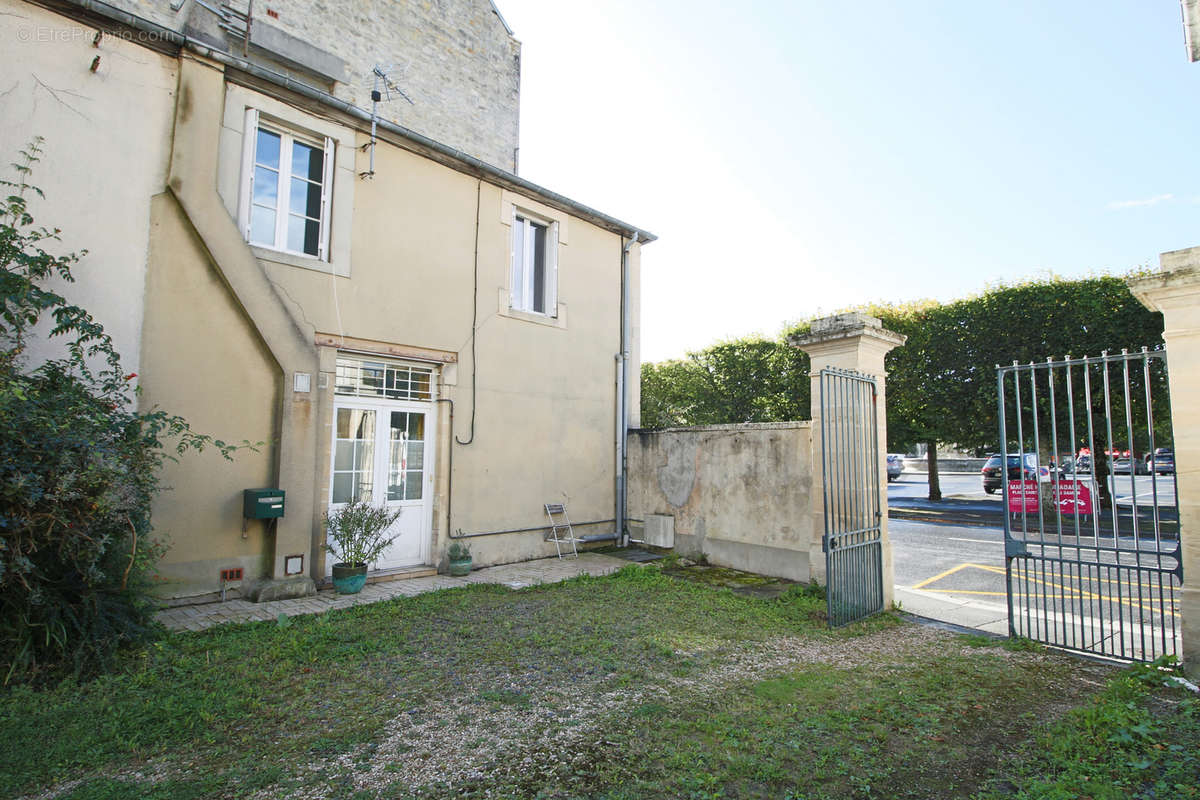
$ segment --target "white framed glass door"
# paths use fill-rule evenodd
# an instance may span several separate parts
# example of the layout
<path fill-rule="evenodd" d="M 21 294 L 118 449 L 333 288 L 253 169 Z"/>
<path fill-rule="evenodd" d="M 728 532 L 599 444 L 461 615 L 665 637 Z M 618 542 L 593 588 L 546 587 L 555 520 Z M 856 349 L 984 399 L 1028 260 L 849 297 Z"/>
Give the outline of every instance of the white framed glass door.
<path fill-rule="evenodd" d="M 434 417 L 431 404 L 374 399 L 337 397 L 335 401 L 331 465 L 330 510 L 338 509 L 355 500 L 363 499 L 377 506 L 401 510 L 401 514 L 387 534 L 398 537 L 371 567 L 378 570 L 423 564 L 428 560 L 432 526 Z M 327 558 L 326 573 L 330 570 L 333 558 Z"/>

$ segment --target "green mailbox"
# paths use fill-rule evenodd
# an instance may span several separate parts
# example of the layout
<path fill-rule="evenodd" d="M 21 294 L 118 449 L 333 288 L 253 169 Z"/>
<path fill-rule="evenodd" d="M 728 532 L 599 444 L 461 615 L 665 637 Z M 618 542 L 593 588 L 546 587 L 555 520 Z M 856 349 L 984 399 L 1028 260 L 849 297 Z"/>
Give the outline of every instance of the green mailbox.
<path fill-rule="evenodd" d="M 269 519 L 280 518 L 284 516 L 285 494 L 284 490 L 273 488 L 244 489 L 243 508 L 243 516 L 248 519 Z"/>

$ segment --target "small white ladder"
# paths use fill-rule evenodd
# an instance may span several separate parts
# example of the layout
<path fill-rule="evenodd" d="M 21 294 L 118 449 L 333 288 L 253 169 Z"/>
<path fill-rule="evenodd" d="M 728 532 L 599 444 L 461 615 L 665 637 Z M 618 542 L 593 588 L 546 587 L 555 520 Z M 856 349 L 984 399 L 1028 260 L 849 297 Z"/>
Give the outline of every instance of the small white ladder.
<path fill-rule="evenodd" d="M 563 558 L 563 545 L 570 542 L 570 552 L 578 559 L 578 552 L 576 546 L 577 539 L 574 534 L 565 509 L 565 505 L 561 503 L 546 503 L 544 507 L 551 524 L 550 538 L 554 540 L 559 558 Z"/>

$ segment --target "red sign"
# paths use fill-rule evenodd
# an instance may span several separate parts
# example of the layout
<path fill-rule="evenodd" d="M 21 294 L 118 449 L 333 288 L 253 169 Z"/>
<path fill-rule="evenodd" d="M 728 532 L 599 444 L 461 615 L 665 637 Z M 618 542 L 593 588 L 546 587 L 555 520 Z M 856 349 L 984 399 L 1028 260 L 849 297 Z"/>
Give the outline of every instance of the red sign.
<path fill-rule="evenodd" d="M 1070 480 L 1055 482 L 1055 500 L 1060 512 L 1065 515 L 1091 515 L 1095 513 L 1095 503 L 1089 484 L 1082 481 Z"/>
<path fill-rule="evenodd" d="M 1008 485 L 1008 512 L 1014 514 L 1023 512 L 1030 513 L 1036 513 L 1039 508 L 1039 491 L 1038 482 L 1034 480 L 1009 480 Z"/>

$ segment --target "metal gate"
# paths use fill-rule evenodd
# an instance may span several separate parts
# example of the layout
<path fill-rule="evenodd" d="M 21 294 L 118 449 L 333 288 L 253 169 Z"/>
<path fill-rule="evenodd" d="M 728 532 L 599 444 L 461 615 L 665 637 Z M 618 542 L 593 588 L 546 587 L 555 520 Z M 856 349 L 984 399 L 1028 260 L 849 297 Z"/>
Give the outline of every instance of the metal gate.
<path fill-rule="evenodd" d="M 830 627 L 837 627 L 881 611 L 884 603 L 881 535 L 880 456 L 877 432 L 877 395 L 875 379 L 857 372 L 826 368 L 820 371 L 820 408 L 824 486 L 824 524 L 823 547 L 826 559 L 827 605 Z"/>
<path fill-rule="evenodd" d="M 1167 389 L 1166 353 L 1144 349 L 1140 352 L 997 367 L 1002 482 L 1005 506 L 1005 561 L 1010 633 L 1061 648 L 1124 660 L 1148 661 L 1180 652 L 1178 590 L 1182 583 L 1178 513 Z"/>

